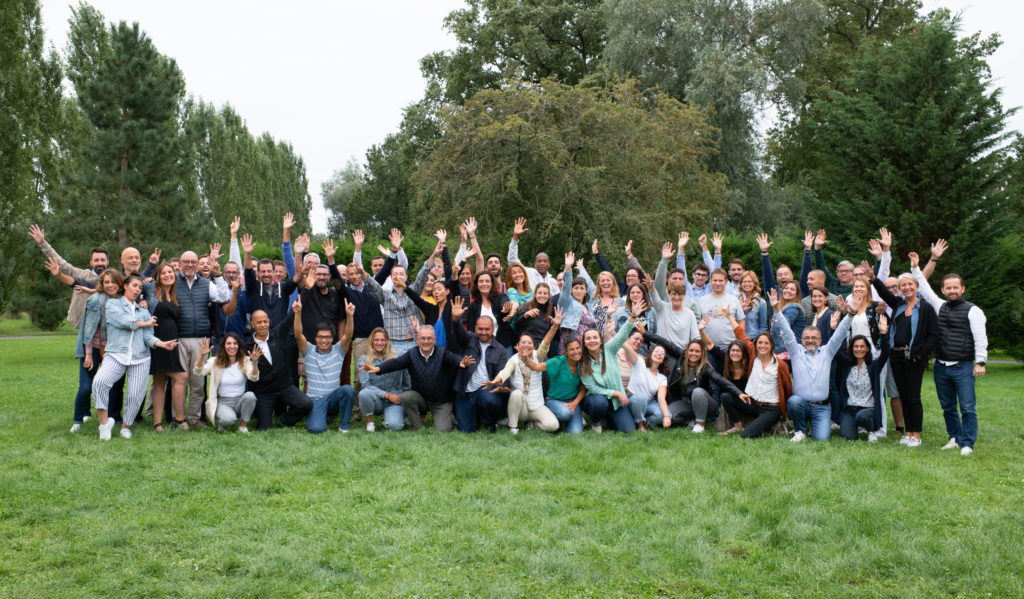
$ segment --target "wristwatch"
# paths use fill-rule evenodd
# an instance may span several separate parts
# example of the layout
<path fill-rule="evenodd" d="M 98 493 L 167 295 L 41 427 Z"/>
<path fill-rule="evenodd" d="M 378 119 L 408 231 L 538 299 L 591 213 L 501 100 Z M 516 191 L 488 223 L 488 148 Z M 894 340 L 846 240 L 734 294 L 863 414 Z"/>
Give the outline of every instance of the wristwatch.
<path fill-rule="evenodd" d="M 987 366 L 985 361 L 980 361 L 982 362 L 977 362 L 976 365 L 983 367 Z"/>

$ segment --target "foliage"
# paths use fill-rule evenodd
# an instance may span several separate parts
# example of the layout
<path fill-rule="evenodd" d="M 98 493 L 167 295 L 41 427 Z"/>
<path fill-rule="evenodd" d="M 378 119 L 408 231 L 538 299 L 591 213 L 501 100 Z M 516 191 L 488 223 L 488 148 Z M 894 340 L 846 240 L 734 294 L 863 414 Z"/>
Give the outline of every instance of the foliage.
<path fill-rule="evenodd" d="M 708 224 L 720 208 L 724 192 L 724 178 L 707 172 L 702 163 L 712 150 L 711 133 L 703 114 L 659 93 L 644 95 L 633 80 L 612 82 L 603 87 L 571 87 L 548 79 L 538 84 L 519 84 L 508 89 L 481 91 L 461 107 L 451 106 L 442 115 L 442 136 L 418 168 L 413 180 L 420 191 L 415 208 L 419 223 L 427 230 L 446 225 L 449 230 L 467 216 L 476 216 L 482 223 L 481 235 L 506 237 L 513 218 L 521 215 L 530 218 L 536 232 L 524 241 L 528 255 L 537 239 L 546 241 L 548 251 L 556 252 L 591 241 L 592 237 L 635 238 L 640 248 L 673 234 L 679 223 Z"/>
<path fill-rule="evenodd" d="M 945 431 L 929 374 L 924 385 L 924 446 L 910 451 L 894 440 L 790 444 L 786 439 L 743 440 L 678 430 L 629 435 L 551 435 L 525 429 L 518 436 L 404 431 L 313 435 L 283 427 L 267 433 L 153 432 L 148 423 L 137 423 L 132 440 L 97 441 L 95 417 L 76 435 L 68 434 L 78 366 L 71 356 L 71 338 L 0 341 L 0 411 L 3 415 L 0 508 L 0 561 L 4 566 L 3 595 L 19 598 L 121 596 L 174 597 L 244 596 L 647 597 L 833 597 L 1022 596 L 1024 575 L 1019 556 L 1021 463 L 1021 366 L 992 365 L 978 384 L 981 439 L 969 459 L 939 450 Z"/>

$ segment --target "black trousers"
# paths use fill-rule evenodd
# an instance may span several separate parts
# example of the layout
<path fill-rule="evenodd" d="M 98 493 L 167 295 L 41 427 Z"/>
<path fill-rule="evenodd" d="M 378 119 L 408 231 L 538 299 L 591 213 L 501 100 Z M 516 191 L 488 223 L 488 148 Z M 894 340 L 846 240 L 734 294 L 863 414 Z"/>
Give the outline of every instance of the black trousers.
<path fill-rule="evenodd" d="M 288 386 L 281 390 L 256 392 L 257 400 L 255 410 L 257 421 L 258 430 L 270 430 L 273 426 L 273 417 L 276 411 L 279 415 L 280 421 L 286 426 L 293 426 L 309 414 L 312 408 L 312 402 L 307 395 L 294 386 Z"/>
<path fill-rule="evenodd" d="M 900 356 L 897 360 L 896 356 L 890 361 L 890 365 L 903 408 L 904 419 L 907 432 L 920 433 L 922 428 L 923 420 L 923 408 L 921 398 L 922 379 L 927 366 L 927 360 L 921 359 L 907 361 Z"/>
<path fill-rule="evenodd" d="M 723 391 L 721 395 L 724 407 L 734 423 L 741 422 L 744 415 L 755 419 L 741 431 L 741 438 L 754 438 L 762 436 L 769 432 L 781 420 L 781 408 L 776 405 L 760 405 L 755 402 L 748 404 L 732 393 Z"/>

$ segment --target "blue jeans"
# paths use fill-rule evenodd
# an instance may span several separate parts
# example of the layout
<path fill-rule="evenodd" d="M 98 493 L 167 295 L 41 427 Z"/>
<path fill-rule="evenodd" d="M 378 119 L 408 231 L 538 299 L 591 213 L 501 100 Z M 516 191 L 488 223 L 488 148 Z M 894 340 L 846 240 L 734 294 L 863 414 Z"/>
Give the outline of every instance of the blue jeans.
<path fill-rule="evenodd" d="M 375 397 L 373 393 L 366 389 L 361 389 L 358 394 L 358 398 L 361 411 L 364 417 L 371 416 L 375 414 L 383 414 L 384 425 L 388 430 L 399 431 L 404 428 L 404 409 L 401 403 L 395 404 L 381 397 Z"/>
<path fill-rule="evenodd" d="M 847 440 L 858 440 L 858 426 L 870 432 L 874 432 L 874 412 L 872 408 L 864 408 L 848 407 L 847 409 L 840 412 L 840 432 L 842 437 Z"/>
<path fill-rule="evenodd" d="M 788 412 L 794 424 L 795 432 L 807 432 L 807 419 L 811 420 L 811 435 L 814 440 L 826 441 L 830 440 L 832 410 L 830 401 L 823 404 L 813 404 L 793 394 L 787 401 Z"/>
<path fill-rule="evenodd" d="M 457 421 L 457 427 L 460 432 L 475 432 L 478 428 L 479 417 L 483 416 L 486 427 L 491 428 L 505 415 L 506 409 L 502 394 L 496 393 L 490 393 L 488 389 L 481 388 L 465 394 L 454 402 L 454 410 Z"/>
<path fill-rule="evenodd" d="M 624 405 L 612 411 L 611 418 L 615 430 L 625 433 L 635 431 L 637 423 L 644 422 L 648 403 L 646 399 L 642 397 L 631 397 L 628 405 Z"/>
<path fill-rule="evenodd" d="M 392 349 L 396 357 L 401 355 L 417 347 L 416 341 L 392 341 Z"/>
<path fill-rule="evenodd" d="M 306 418 L 307 424 L 307 431 L 314 434 L 324 432 L 327 427 L 327 419 L 328 415 L 340 414 L 339 429 L 349 430 L 351 426 L 351 417 L 355 394 L 353 387 L 349 385 L 342 385 L 325 397 L 311 397 L 312 409 Z"/>
<path fill-rule="evenodd" d="M 567 434 L 576 434 L 583 431 L 583 411 L 587 412 L 591 419 L 592 424 L 600 425 L 607 413 L 609 403 L 607 398 L 601 395 L 587 395 L 576 409 L 570 412 L 567 406 L 569 402 L 547 398 L 545 404 L 561 424 L 565 422 Z"/>
<path fill-rule="evenodd" d="M 662 426 L 664 415 L 658 402 L 656 399 L 652 399 L 647 402 L 645 413 L 648 427 L 653 428 Z"/>
<path fill-rule="evenodd" d="M 91 401 L 90 403 L 93 376 L 98 369 L 101 362 L 101 356 L 98 348 L 92 348 L 93 367 L 92 371 L 87 370 L 83 364 L 85 359 L 79 359 L 80 368 L 79 371 L 79 385 L 74 402 L 74 409 L 73 422 L 76 424 L 82 424 L 85 417 L 90 416 L 91 412 Z"/>
<path fill-rule="evenodd" d="M 936 360 L 933 375 L 938 399 L 942 409 L 948 436 L 955 439 L 959 447 L 972 447 L 977 439 L 978 427 L 976 408 L 975 378 L 973 374 L 973 363 L 964 361 L 948 367 Z"/>

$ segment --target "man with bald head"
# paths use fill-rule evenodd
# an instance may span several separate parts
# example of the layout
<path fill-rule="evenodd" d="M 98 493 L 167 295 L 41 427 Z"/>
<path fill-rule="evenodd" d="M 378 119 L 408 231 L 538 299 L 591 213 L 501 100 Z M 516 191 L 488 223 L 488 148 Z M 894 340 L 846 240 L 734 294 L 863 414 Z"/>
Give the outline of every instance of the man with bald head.
<path fill-rule="evenodd" d="M 195 252 L 187 251 L 180 256 L 181 271 L 177 276 L 175 291 L 180 309 L 180 315 L 178 323 L 178 351 L 181 364 L 189 365 L 206 360 L 207 356 L 201 354 L 201 339 L 211 337 L 213 329 L 210 317 L 210 305 L 218 308 L 223 304 L 228 304 L 231 299 L 231 292 L 226 281 L 219 276 L 212 280 L 199 275 L 199 257 Z M 188 372 L 188 396 L 187 419 L 190 426 L 202 428 L 206 425 L 202 420 L 202 406 L 204 399 L 205 380 L 203 376 L 194 374 L 189 367 Z M 213 247 L 208 258 L 213 263 L 219 256 L 219 249 Z M 229 312 L 225 310 L 226 316 L 232 316 L 234 308 Z M 180 421 L 183 415 L 178 414 L 174 417 Z"/>
<path fill-rule="evenodd" d="M 541 252 L 536 255 L 534 267 L 525 267 L 532 291 L 540 282 L 548 283 L 552 295 L 559 294 L 561 289 L 557 279 L 550 274 L 550 258 L 546 253 Z M 522 264 L 518 255 L 518 241 L 520 236 L 528 230 L 525 226 L 527 220 L 520 218 L 515 221 L 513 235 L 508 247 L 507 258 L 508 264 Z"/>
<path fill-rule="evenodd" d="M 273 417 L 275 412 L 284 426 L 292 427 L 312 411 L 313 404 L 309 397 L 294 385 L 288 356 L 293 328 L 293 319 L 285 319 L 272 328 L 267 312 L 258 309 L 253 312 L 250 322 L 253 330 L 252 341 L 248 348 L 251 353 L 253 346 L 260 346 L 262 353 L 257 362 L 259 373 L 259 379 L 248 386 L 258 398 L 255 410 L 258 430 L 270 430 L 273 426 Z"/>

